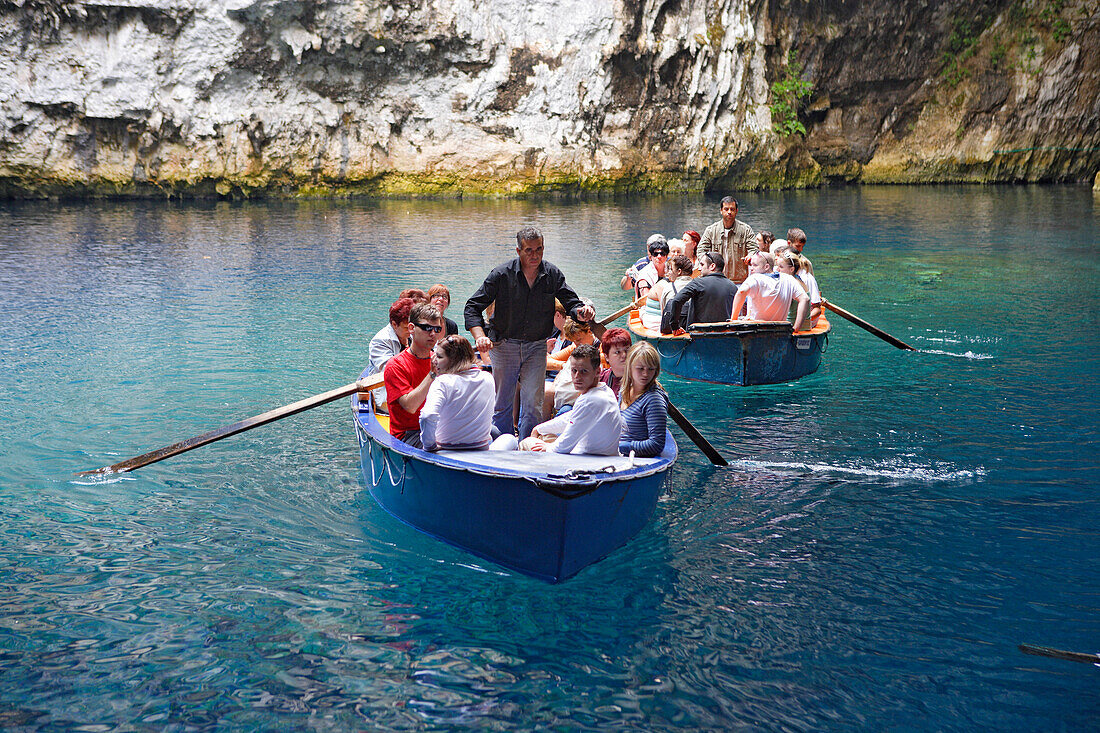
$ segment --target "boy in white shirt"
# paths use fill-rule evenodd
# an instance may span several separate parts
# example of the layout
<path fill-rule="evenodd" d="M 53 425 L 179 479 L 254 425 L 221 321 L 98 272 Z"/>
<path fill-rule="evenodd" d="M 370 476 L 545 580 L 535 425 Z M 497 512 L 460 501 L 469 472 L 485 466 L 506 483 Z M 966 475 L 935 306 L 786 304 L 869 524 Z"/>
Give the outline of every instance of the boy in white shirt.
<path fill-rule="evenodd" d="M 622 420 L 617 398 L 607 385 L 599 382 L 600 366 L 600 352 L 594 345 L 582 344 L 575 348 L 570 358 L 573 386 L 580 394 L 571 410 L 536 426 L 531 435 L 520 443 L 520 450 L 595 455 L 618 455 L 618 443 L 622 428 Z"/>

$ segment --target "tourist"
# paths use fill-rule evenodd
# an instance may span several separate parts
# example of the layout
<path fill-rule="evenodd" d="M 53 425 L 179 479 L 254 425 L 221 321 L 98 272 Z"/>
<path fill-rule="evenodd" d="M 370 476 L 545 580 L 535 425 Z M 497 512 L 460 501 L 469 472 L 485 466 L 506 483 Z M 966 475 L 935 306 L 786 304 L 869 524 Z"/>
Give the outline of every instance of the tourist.
<path fill-rule="evenodd" d="M 685 250 L 684 254 L 691 260 L 693 267 L 691 275 L 693 278 L 701 276 L 702 272 L 701 266 L 698 255 L 698 246 L 702 236 L 696 230 L 685 230 L 682 236 L 682 240 L 685 245 Z"/>
<path fill-rule="evenodd" d="M 724 265 L 723 255 L 716 252 L 704 252 L 700 257 L 703 267 L 703 275 L 684 285 L 668 302 L 662 317 L 661 333 L 675 333 L 681 328 L 681 324 L 690 325 L 694 322 L 709 323 L 729 320 L 737 288 L 723 273 Z M 691 320 L 681 320 L 681 312 L 687 303 L 691 304 Z"/>
<path fill-rule="evenodd" d="M 408 322 L 410 311 L 416 302 L 409 298 L 398 298 L 389 308 L 389 323 L 369 341 L 369 375 L 380 373 L 390 359 L 399 354 L 406 348 L 409 338 Z M 371 392 L 377 412 L 387 413 L 387 395 L 384 385 Z"/>
<path fill-rule="evenodd" d="M 496 388 L 494 425 L 500 433 L 513 433 L 512 409 L 518 383 L 520 387 L 519 429 L 524 436 L 542 420 L 546 362 L 546 342 L 552 331 L 555 297 L 564 305 L 568 313 L 578 322 L 593 320 L 595 313 L 592 307 L 584 304 L 566 282 L 565 277 L 557 267 L 543 259 L 544 241 L 541 233 L 536 227 L 525 227 L 517 233 L 516 258 L 495 268 L 464 306 L 465 327 L 474 337 L 478 351 L 490 356 Z M 495 311 L 487 324 L 483 314 L 495 302 Z"/>
<path fill-rule="evenodd" d="M 384 370 L 384 381 L 388 396 L 390 419 L 389 431 L 393 436 L 415 447 L 422 447 L 420 436 L 419 415 L 432 382 L 431 367 L 431 358 L 432 351 L 443 329 L 442 317 L 437 309 L 429 303 L 418 303 L 412 307 L 409 316 L 410 343 L 408 348 L 389 360 Z"/>
<path fill-rule="evenodd" d="M 400 291 L 399 298 L 410 298 L 419 303 L 426 303 L 430 301 L 428 293 L 420 289 L 414 288 L 411 288 Z"/>
<path fill-rule="evenodd" d="M 808 260 L 802 252 L 807 240 L 805 232 L 800 228 L 790 228 L 787 233 L 787 242 L 791 249 L 805 259 L 805 263 L 804 268 L 812 275 L 813 271 L 812 263 Z"/>
<path fill-rule="evenodd" d="M 775 255 L 775 271 L 788 274 L 798 278 L 803 285 L 810 299 L 810 307 L 809 316 L 811 329 L 816 326 L 822 312 L 822 301 L 816 278 L 810 273 L 804 270 L 802 266 L 803 258 L 788 248 L 784 248 L 781 252 Z"/>
<path fill-rule="evenodd" d="M 648 239 L 646 243 L 647 253 L 630 267 L 626 271 L 620 282 L 620 286 L 622 290 L 631 290 L 636 288 L 639 273 L 644 269 L 652 262 L 653 256 L 652 252 L 654 245 L 661 244 L 667 246 L 667 240 L 663 234 L 657 233 L 653 233 Z M 640 296 L 635 295 L 635 300 Z"/>
<path fill-rule="evenodd" d="M 705 252 L 718 252 L 723 256 L 725 276 L 735 283 L 741 283 L 748 274 L 746 262 L 748 255 L 758 250 L 754 233 L 751 227 L 742 221 L 737 220 L 738 206 L 736 199 L 731 196 L 725 196 L 721 201 L 720 209 L 721 219 L 705 229 L 700 242 L 700 248 Z"/>
<path fill-rule="evenodd" d="M 692 281 L 691 271 L 693 266 L 687 256 L 680 254 L 670 258 L 667 268 L 667 279 L 659 282 L 654 288 L 650 290 L 640 310 L 640 315 L 643 326 L 648 329 L 659 332 L 664 311 L 670 297 L 674 296 L 683 287 Z"/>
<path fill-rule="evenodd" d="M 576 346 L 582 344 L 595 344 L 595 338 L 588 323 L 576 323 L 572 318 L 567 318 L 563 327 L 563 334 L 568 340 L 567 345 L 559 351 L 547 356 L 547 373 L 554 373 L 554 380 L 546 385 L 543 407 L 543 416 L 552 416 L 558 414 L 564 407 L 573 405 L 578 394 L 572 385 L 572 379 L 569 370 L 569 359 Z"/>
<path fill-rule="evenodd" d="M 769 252 L 772 244 L 775 240 L 775 236 L 770 231 L 762 230 L 756 234 L 756 239 L 758 250 L 764 252 Z"/>
<path fill-rule="evenodd" d="M 599 378 L 600 382 L 609 386 L 618 398 L 620 391 L 620 386 L 625 373 L 626 359 L 631 347 L 632 340 L 629 332 L 625 329 L 616 327 L 607 330 L 600 341 L 600 349 L 604 360 L 608 366 L 601 371 Z"/>
<path fill-rule="evenodd" d="M 649 255 L 649 262 L 645 267 L 638 271 L 635 280 L 635 300 L 646 296 L 649 290 L 665 276 L 665 269 L 670 250 L 667 240 L 662 237 L 648 245 Z"/>
<path fill-rule="evenodd" d="M 656 349 L 647 342 L 640 342 L 631 349 L 626 362 L 626 374 L 623 381 L 620 396 L 623 421 L 623 429 L 619 442 L 619 454 L 627 455 L 632 452 L 638 457 L 653 457 L 662 454 L 666 441 L 668 406 L 668 399 L 657 379 L 660 372 L 660 358 Z"/>
<path fill-rule="evenodd" d="M 617 400 L 610 387 L 599 382 L 600 366 L 600 352 L 594 345 L 578 345 L 569 360 L 574 384 L 579 396 L 572 410 L 534 427 L 530 436 L 520 443 L 520 449 L 530 451 L 617 456 L 619 438 L 622 431 L 622 419 Z"/>
<path fill-rule="evenodd" d="M 491 375 L 474 365 L 474 351 L 467 338 L 451 334 L 436 343 L 431 355 L 431 372 L 433 377 L 419 415 L 420 437 L 425 450 L 479 450 L 488 448 L 491 440 L 492 417 L 495 401 L 495 386 Z"/>
<path fill-rule="evenodd" d="M 449 336 L 458 334 L 459 329 L 457 323 L 445 316 L 445 312 L 450 303 L 451 298 L 449 288 L 441 284 L 435 284 L 429 289 L 427 294 L 430 303 L 436 306 L 443 318 L 445 326 L 445 335 Z"/>
<path fill-rule="evenodd" d="M 732 312 L 739 313 L 742 306 L 747 304 L 747 313 L 750 320 L 769 322 L 786 321 L 792 302 L 798 300 L 796 316 L 793 325 L 793 330 L 797 331 L 801 329 L 809 310 L 810 301 L 805 289 L 801 282 L 791 275 L 773 272 L 775 262 L 771 253 L 756 252 L 750 258 L 749 268 L 750 274 L 737 291 Z"/>

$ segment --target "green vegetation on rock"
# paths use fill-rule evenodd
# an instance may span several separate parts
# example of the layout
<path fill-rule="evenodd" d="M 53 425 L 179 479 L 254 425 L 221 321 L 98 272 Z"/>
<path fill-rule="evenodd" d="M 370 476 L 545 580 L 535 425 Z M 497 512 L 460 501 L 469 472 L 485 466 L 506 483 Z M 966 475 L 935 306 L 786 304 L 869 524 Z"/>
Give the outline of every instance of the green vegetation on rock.
<path fill-rule="evenodd" d="M 770 108 L 774 131 L 784 138 L 796 134 L 805 135 L 807 131 L 798 116 L 803 100 L 811 94 L 813 87 L 812 83 L 801 78 L 802 65 L 796 61 L 795 52 L 792 48 L 788 55 L 787 63 L 782 77 L 771 85 L 772 101 Z"/>

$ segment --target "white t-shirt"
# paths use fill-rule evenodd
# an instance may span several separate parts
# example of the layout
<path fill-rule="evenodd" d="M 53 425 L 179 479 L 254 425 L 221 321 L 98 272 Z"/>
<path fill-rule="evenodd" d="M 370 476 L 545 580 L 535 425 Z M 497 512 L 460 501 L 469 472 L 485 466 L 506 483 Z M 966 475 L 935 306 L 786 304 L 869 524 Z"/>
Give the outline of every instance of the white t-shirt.
<path fill-rule="evenodd" d="M 756 273 L 749 275 L 739 288 L 739 292 L 745 293 L 746 297 L 748 317 L 753 320 L 766 321 L 786 321 L 792 301 L 806 292 L 802 285 L 795 277 L 785 273 L 769 274 Z"/>
<path fill-rule="evenodd" d="M 489 446 L 491 425 L 495 402 L 495 384 L 492 375 L 477 368 L 473 368 L 457 374 L 442 374 L 432 381 L 420 414 L 421 440 L 426 449 L 443 448 L 483 448 Z"/>
<path fill-rule="evenodd" d="M 644 281 L 651 288 L 656 285 L 657 281 L 662 279 L 652 261 L 639 271 L 636 280 L 636 284 L 640 285 Z"/>
<path fill-rule="evenodd" d="M 816 279 L 812 273 L 799 269 L 798 276 L 803 283 L 809 296 L 811 305 L 816 305 L 821 303 L 821 297 L 818 285 Z"/>
<path fill-rule="evenodd" d="M 601 382 L 594 387 L 578 397 L 572 410 L 543 423 L 537 426 L 538 433 L 558 434 L 557 440 L 549 445 L 549 450 L 560 453 L 599 455 L 618 455 L 619 438 L 622 431 L 622 419 L 618 401 L 610 387 Z"/>

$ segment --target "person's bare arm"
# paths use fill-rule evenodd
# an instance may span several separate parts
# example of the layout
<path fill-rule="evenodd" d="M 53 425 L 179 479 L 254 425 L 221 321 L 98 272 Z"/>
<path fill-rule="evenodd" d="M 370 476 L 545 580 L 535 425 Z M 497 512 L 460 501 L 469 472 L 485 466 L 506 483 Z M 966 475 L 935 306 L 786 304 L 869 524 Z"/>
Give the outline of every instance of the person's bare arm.
<path fill-rule="evenodd" d="M 800 331 L 804 323 L 810 307 L 809 295 L 802 293 L 797 296 L 798 303 L 795 320 L 792 325 L 792 331 Z"/>
<path fill-rule="evenodd" d="M 421 383 L 415 388 L 402 396 L 397 400 L 399 405 L 408 412 L 413 413 L 423 404 L 427 396 L 429 388 L 433 379 L 432 374 L 429 372 Z"/>
<path fill-rule="evenodd" d="M 741 310 L 744 306 L 746 298 L 746 294 L 739 289 L 735 296 L 730 319 L 732 321 L 737 320 Z"/>
<path fill-rule="evenodd" d="M 487 337 L 483 328 L 479 326 L 474 326 L 470 328 L 470 333 L 474 338 L 475 346 L 479 352 L 483 354 L 489 352 L 492 348 L 492 341 Z"/>

